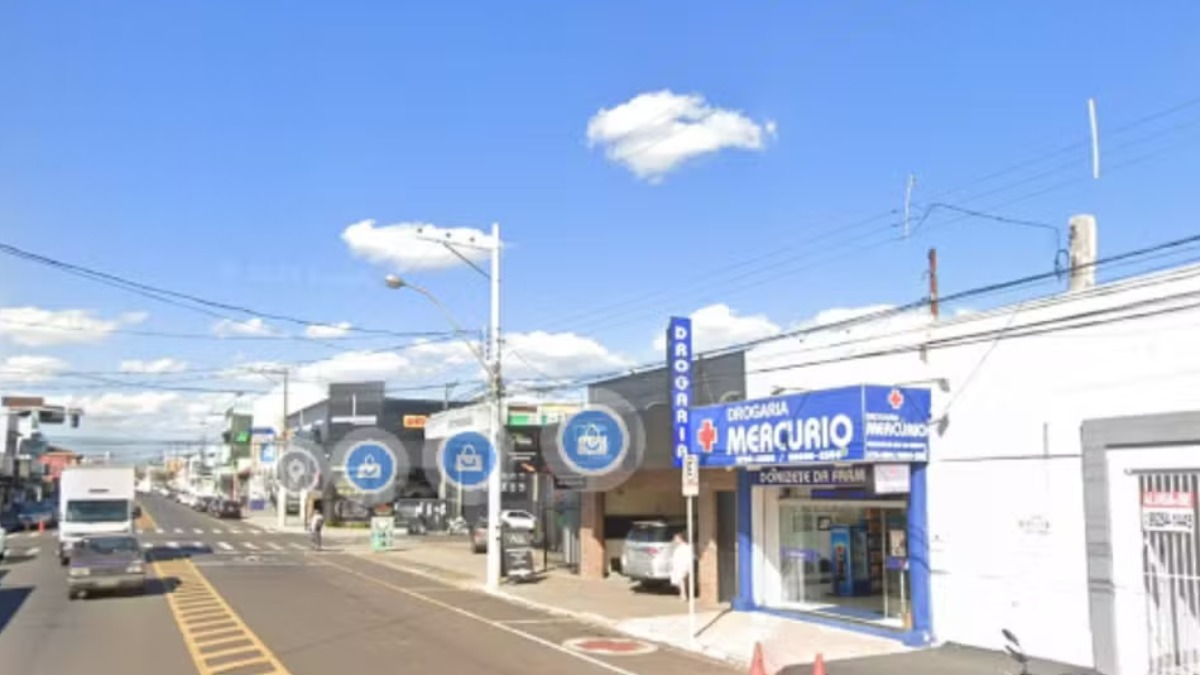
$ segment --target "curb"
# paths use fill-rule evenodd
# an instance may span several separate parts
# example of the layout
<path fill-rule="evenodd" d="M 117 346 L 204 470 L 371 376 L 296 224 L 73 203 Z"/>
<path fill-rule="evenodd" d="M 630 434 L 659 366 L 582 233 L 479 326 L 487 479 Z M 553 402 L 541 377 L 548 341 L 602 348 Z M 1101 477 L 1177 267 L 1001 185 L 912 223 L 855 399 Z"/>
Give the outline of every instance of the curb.
<path fill-rule="evenodd" d="M 464 581 L 454 580 L 437 573 L 403 564 L 399 564 L 374 560 L 368 554 L 352 553 L 351 555 L 411 574 L 443 583 L 462 590 L 474 591 L 556 616 L 575 619 L 598 627 L 610 629 L 628 636 L 670 646 L 679 650 L 704 656 L 714 660 L 737 666 L 747 665 L 750 660 L 738 657 L 716 648 L 666 638 L 657 634 L 653 631 L 636 631 L 622 626 L 625 621 L 614 620 L 595 613 L 574 611 L 524 598 L 502 590 L 490 591 L 482 583 L 475 581 Z"/>

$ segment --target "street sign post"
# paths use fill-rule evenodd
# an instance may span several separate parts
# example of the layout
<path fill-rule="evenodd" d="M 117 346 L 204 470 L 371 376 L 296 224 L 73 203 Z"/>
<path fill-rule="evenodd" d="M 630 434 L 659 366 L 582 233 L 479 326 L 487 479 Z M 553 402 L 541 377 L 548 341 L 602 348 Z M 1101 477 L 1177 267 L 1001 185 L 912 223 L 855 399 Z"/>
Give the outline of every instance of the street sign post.
<path fill-rule="evenodd" d="M 684 456 L 683 468 L 681 473 L 682 477 L 682 496 L 689 498 L 698 497 L 699 493 L 700 478 L 699 469 L 699 456 L 690 453 Z"/>

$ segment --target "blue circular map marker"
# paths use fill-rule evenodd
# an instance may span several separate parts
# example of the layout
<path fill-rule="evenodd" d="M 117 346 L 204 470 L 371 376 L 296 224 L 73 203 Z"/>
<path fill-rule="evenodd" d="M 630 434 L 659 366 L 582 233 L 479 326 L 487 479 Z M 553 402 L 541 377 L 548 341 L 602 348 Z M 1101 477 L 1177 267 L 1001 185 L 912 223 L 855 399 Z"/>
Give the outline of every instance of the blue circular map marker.
<path fill-rule="evenodd" d="M 497 464 L 495 451 L 491 443 L 483 434 L 471 430 L 457 434 L 446 439 L 438 451 L 437 464 L 439 471 L 447 481 L 465 490 L 473 490 L 486 487 L 487 481 Z"/>
<path fill-rule="evenodd" d="M 563 461 L 570 469 L 584 476 L 603 476 L 620 469 L 630 446 L 629 433 L 624 422 L 620 416 L 606 407 L 593 405 L 573 415 L 559 427 L 558 446 Z"/>
<path fill-rule="evenodd" d="M 384 443 L 373 441 L 362 441 L 353 446 L 345 455 L 345 479 L 356 489 L 365 493 L 378 493 L 393 486 L 396 476 L 397 468 L 395 455 Z"/>

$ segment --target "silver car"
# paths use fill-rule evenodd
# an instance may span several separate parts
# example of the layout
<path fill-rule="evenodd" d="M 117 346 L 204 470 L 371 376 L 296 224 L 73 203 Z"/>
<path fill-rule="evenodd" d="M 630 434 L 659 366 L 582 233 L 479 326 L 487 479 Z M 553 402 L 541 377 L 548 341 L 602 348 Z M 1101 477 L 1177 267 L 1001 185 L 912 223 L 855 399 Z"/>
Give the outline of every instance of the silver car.
<path fill-rule="evenodd" d="M 674 536 L 684 531 L 685 527 L 663 521 L 640 521 L 633 524 L 626 537 L 621 563 L 623 575 L 644 585 L 669 583 L 671 575 L 672 555 L 674 548 Z"/>

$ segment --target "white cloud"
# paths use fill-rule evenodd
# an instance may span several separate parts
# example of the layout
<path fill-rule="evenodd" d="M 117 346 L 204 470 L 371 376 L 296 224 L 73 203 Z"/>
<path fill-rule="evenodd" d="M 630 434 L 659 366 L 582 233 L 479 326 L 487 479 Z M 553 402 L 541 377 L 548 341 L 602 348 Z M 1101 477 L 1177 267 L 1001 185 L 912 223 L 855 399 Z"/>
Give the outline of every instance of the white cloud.
<path fill-rule="evenodd" d="M 594 339 L 568 332 L 562 333 L 548 333 L 541 330 L 527 333 L 513 333 L 505 336 L 505 348 L 502 353 L 503 367 L 506 377 L 523 378 L 549 377 L 554 378 L 597 373 L 633 366 L 633 361 L 622 355 L 614 353 Z"/>
<path fill-rule="evenodd" d="M 415 222 L 405 222 L 377 227 L 374 220 L 363 220 L 347 227 L 340 236 L 353 254 L 373 263 L 390 265 L 399 271 L 431 270 L 446 268 L 462 264 L 462 260 L 454 253 L 441 244 L 424 240 L 423 236 L 443 238 L 447 236 L 456 241 L 474 241 L 482 245 L 492 243 L 491 235 L 474 228 L 440 228 L 430 224 Z M 488 251 L 476 248 L 459 247 L 455 249 L 469 260 L 480 262 L 488 258 Z"/>
<path fill-rule="evenodd" d="M 248 336 L 267 336 L 276 334 L 272 328 L 260 318 L 256 317 L 242 321 L 238 321 L 230 319 L 222 319 L 213 325 L 212 332 L 219 337 Z"/>
<path fill-rule="evenodd" d="M 305 335 L 310 338 L 317 339 L 328 339 L 345 337 L 351 328 L 351 324 L 347 322 L 339 322 L 341 323 L 326 325 L 311 325 L 305 328 Z"/>
<path fill-rule="evenodd" d="M 586 129 L 589 146 L 604 145 L 606 156 L 611 160 L 627 167 L 638 177 L 654 182 L 688 160 L 728 148 L 759 151 L 764 149 L 768 139 L 776 135 L 776 124 L 770 121 L 757 122 L 736 111 L 710 106 L 702 96 L 697 94 L 685 95 L 664 90 L 641 94 L 613 108 L 602 109 L 591 118 Z"/>
<path fill-rule="evenodd" d="M 8 357 L 0 361 L 0 382 L 19 383 L 27 384 L 41 382 L 52 379 L 60 372 L 67 368 L 67 362 L 54 357 L 29 355 Z"/>
<path fill-rule="evenodd" d="M 162 415 L 167 412 L 168 406 L 180 400 L 180 394 L 173 392 L 141 392 L 133 393 L 109 392 L 94 396 L 72 397 L 70 405 L 82 409 L 86 420 L 94 418 L 130 418 Z"/>
<path fill-rule="evenodd" d="M 146 319 L 146 313 L 126 313 L 114 319 L 97 318 L 91 311 L 77 309 L 59 310 L 50 310 L 33 307 L 0 307 L 0 337 L 4 337 L 19 345 L 28 346 L 49 346 L 54 345 L 92 343 L 103 340 L 113 331 L 125 325 L 140 323 Z"/>
<path fill-rule="evenodd" d="M 740 315 L 727 305 L 718 303 L 704 307 L 691 314 L 693 338 L 693 349 L 699 353 L 772 336 L 778 334 L 782 328 L 764 315 Z M 661 354 L 665 348 L 665 335 L 660 335 L 654 339 L 654 349 Z"/>
<path fill-rule="evenodd" d="M 168 357 L 164 357 L 154 360 L 125 360 L 121 362 L 120 367 L 121 372 L 130 373 L 145 373 L 149 374 L 166 373 L 177 373 L 186 370 L 188 366 L 187 362 Z"/>

